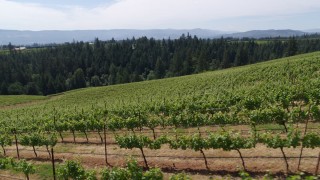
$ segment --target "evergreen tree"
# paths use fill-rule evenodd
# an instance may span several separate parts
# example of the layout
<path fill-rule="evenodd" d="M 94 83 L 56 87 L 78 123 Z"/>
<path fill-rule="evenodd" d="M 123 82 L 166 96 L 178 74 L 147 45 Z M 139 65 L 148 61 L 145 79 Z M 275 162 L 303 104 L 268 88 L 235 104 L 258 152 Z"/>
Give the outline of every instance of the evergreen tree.
<path fill-rule="evenodd" d="M 86 82 L 83 70 L 80 68 L 78 68 L 75 72 L 73 76 L 73 89 L 82 88 L 86 87 Z"/>
<path fill-rule="evenodd" d="M 108 79 L 109 85 L 112 85 L 116 83 L 116 80 L 117 70 L 116 66 L 112 63 L 109 69 L 109 75 Z"/>
<path fill-rule="evenodd" d="M 5 95 L 9 94 L 8 93 L 8 91 L 7 86 L 8 86 L 4 81 L 1 85 L 0 94 Z"/>
<path fill-rule="evenodd" d="M 155 73 L 155 78 L 159 79 L 164 77 L 165 72 L 165 68 L 164 63 L 160 57 L 158 58 L 157 59 L 155 66 L 154 75 Z"/>
<path fill-rule="evenodd" d="M 10 84 L 8 88 L 8 94 L 15 95 L 24 94 L 25 90 L 24 92 L 24 88 L 23 86 L 20 82 L 16 82 L 11 84 Z"/>
<path fill-rule="evenodd" d="M 226 47 L 224 50 L 222 64 L 221 63 L 222 68 L 229 68 L 231 65 L 231 63 L 228 50 Z"/>
<path fill-rule="evenodd" d="M 288 42 L 288 46 L 286 52 L 287 50 L 287 55 L 290 56 L 296 55 L 297 51 L 298 51 L 297 42 L 295 38 L 294 37 L 290 37 Z"/>
<path fill-rule="evenodd" d="M 245 39 L 219 38 L 221 39 L 200 39 L 189 35 L 183 35 L 178 39 L 169 39 L 157 40 L 144 37 L 137 39 L 130 39 L 119 41 L 112 40 L 108 41 L 102 41 L 96 38 L 93 44 L 81 42 L 66 43 L 58 45 L 54 44 L 50 45 L 45 45 L 35 50 L 21 51 L 13 51 L 9 53 L 0 53 L 0 93 L 3 94 L 51 94 L 77 88 L 82 88 L 88 86 L 107 85 L 130 82 L 134 82 L 151 79 L 177 76 L 195 73 L 204 71 L 243 65 L 292 55 L 320 50 L 320 35 L 306 35 L 301 37 L 281 38 L 266 38 L 264 43 L 259 43 L 249 38 Z M 4 47 L 6 50 L 13 49 L 14 45 L 10 44 Z"/>
<path fill-rule="evenodd" d="M 95 75 L 96 76 L 91 77 L 90 85 L 94 87 L 99 86 L 101 86 L 101 82 L 100 81 L 99 76 Z"/>
<path fill-rule="evenodd" d="M 31 95 L 37 95 L 41 94 L 41 91 L 40 93 L 39 88 L 36 83 L 32 82 L 29 82 L 26 86 L 25 88 L 26 92 L 26 94 Z"/>

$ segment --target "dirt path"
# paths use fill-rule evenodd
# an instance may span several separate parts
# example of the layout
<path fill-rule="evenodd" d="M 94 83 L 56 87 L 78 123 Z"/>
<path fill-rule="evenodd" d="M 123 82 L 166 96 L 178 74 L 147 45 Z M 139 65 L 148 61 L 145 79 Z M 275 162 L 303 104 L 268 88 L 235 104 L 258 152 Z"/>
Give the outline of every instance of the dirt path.
<path fill-rule="evenodd" d="M 206 169 L 201 153 L 191 150 L 172 150 L 166 145 L 159 150 L 144 149 L 148 163 L 150 167 L 159 167 L 168 172 L 175 171 L 173 172 L 180 171 L 192 172 L 202 174 L 229 174 L 236 173 L 243 167 L 237 151 L 209 150 L 204 151 L 207 157 L 210 170 Z M 247 150 L 241 150 L 246 164 L 247 170 L 254 174 L 262 174 L 268 172 L 268 171 L 275 174 L 280 173 L 285 173 L 285 166 L 280 149 L 271 149 L 259 144 L 256 148 Z M 92 168 L 101 168 L 105 167 L 104 145 L 98 144 L 79 144 L 64 143 L 56 145 L 55 149 L 55 156 L 59 162 L 71 159 L 76 159 L 81 161 L 86 166 Z M 144 166 L 144 162 L 142 158 L 141 153 L 138 149 L 129 150 L 121 149 L 116 144 L 108 145 L 108 161 L 113 166 L 125 166 L 126 159 L 131 156 L 135 157 L 141 166 Z M 313 173 L 316 166 L 319 149 L 305 149 L 304 152 L 301 167 L 306 172 Z M 20 147 L 20 156 L 29 160 L 44 161 L 49 161 L 49 156 L 44 147 L 37 148 L 38 157 L 36 159 L 31 147 Z M 300 148 L 285 149 L 291 172 L 297 172 L 297 166 Z M 13 146 L 7 148 L 9 156 L 14 157 L 16 156 L 15 147 Z"/>
<path fill-rule="evenodd" d="M 152 150 L 145 148 L 144 151 L 149 167 L 160 167 L 168 178 L 171 173 L 184 172 L 201 179 L 209 179 L 209 177 L 216 177 L 218 180 L 231 175 L 233 180 L 237 176 L 240 169 L 242 169 L 242 163 L 237 151 L 224 151 L 220 149 L 215 149 L 203 150 L 206 156 L 208 161 L 209 170 L 207 170 L 201 153 L 191 150 L 172 150 L 168 145 L 164 145 L 160 150 Z M 79 160 L 85 167 L 98 170 L 105 167 L 104 145 L 101 142 L 98 133 L 88 133 L 89 143 L 87 143 L 83 133 L 76 133 L 76 145 L 73 141 L 73 136 L 69 133 L 64 133 L 64 142 L 60 142 L 54 147 L 57 163 L 61 163 L 67 160 Z M 282 176 L 285 172 L 285 163 L 280 149 L 274 149 L 268 148 L 261 144 L 257 144 L 256 148 L 244 150 L 241 150 L 246 166 L 248 172 L 256 177 L 262 177 L 268 172 Z M 127 149 L 121 149 L 115 142 L 113 133 L 107 133 L 107 140 L 108 162 L 113 166 L 119 166 L 124 167 L 127 159 L 131 156 L 137 159 L 140 166 L 145 166 L 140 150 L 136 149 L 131 150 Z M 36 158 L 31 147 L 24 147 L 19 144 L 20 153 L 20 157 L 37 163 L 50 162 L 48 153 L 44 147 L 37 147 L 38 158 Z M 320 149 L 308 149 L 304 149 L 303 158 L 301 164 L 301 169 L 305 172 L 314 173 L 317 162 L 318 153 Z M 291 172 L 298 173 L 297 167 L 300 148 L 284 148 L 288 160 Z M 15 146 L 6 147 L 8 156 L 12 157 L 16 157 L 16 151 Z M 147 129 L 147 133 L 152 137 L 152 135 Z M 244 131 L 247 127 L 241 127 Z M 191 132 L 193 129 L 189 129 Z"/>

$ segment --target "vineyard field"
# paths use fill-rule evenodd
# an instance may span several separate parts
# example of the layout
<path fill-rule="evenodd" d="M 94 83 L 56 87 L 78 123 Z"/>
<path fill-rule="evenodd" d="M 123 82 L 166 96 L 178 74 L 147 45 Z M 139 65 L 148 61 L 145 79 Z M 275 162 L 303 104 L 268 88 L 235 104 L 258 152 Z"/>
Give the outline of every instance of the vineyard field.
<path fill-rule="evenodd" d="M 319 173 L 320 151 L 320 51 L 229 69 L 201 73 L 194 75 L 118 85 L 74 90 L 51 96 L 0 96 L 0 157 L 25 158 L 37 164 L 49 162 L 53 151 L 59 167 L 67 160 L 79 160 L 87 168 L 92 169 L 97 168 L 99 173 L 105 166 L 125 167 L 127 158 L 133 156 L 138 162 L 139 166 L 151 172 L 157 171 L 151 168 L 159 167 L 163 172 L 172 173 L 185 171 L 191 174 L 199 174 L 203 176 L 233 174 L 243 170 L 260 176 L 264 173 L 271 173 L 283 177 L 302 172 L 315 175 Z"/>
<path fill-rule="evenodd" d="M 305 78 L 309 81 L 316 81 L 320 75 L 320 52 L 315 52 L 286 58 L 273 60 L 269 61 L 241 67 L 232 68 L 193 75 L 157 80 L 117 85 L 101 87 L 94 87 L 70 91 L 60 94 L 53 100 L 41 101 L 30 106 L 21 106 L 8 110 L 0 110 L 0 113 L 20 113 L 26 116 L 25 111 L 31 111 L 34 113 L 41 112 L 41 114 L 47 113 L 51 113 L 53 108 L 63 111 L 76 108 L 79 111 L 83 109 L 86 110 L 90 109 L 94 106 L 104 107 L 106 105 L 108 109 L 122 108 L 124 106 L 148 106 L 151 104 L 162 103 L 164 100 L 169 101 L 182 100 L 188 97 L 199 96 L 205 95 L 209 100 L 216 100 L 221 94 L 230 93 L 236 94 L 243 92 L 247 94 L 254 93 L 260 93 L 259 89 L 268 88 L 274 88 L 278 89 L 290 86 L 288 82 L 290 72 L 294 75 L 297 81 L 304 81 Z M 0 96 L 0 106 L 13 104 L 6 100 L 7 96 Z M 8 100 L 10 101 L 21 99 L 13 97 Z M 32 96 L 22 96 L 26 98 Z M 268 94 L 273 92 L 264 92 Z M 39 98 L 46 98 L 40 96 Z"/>

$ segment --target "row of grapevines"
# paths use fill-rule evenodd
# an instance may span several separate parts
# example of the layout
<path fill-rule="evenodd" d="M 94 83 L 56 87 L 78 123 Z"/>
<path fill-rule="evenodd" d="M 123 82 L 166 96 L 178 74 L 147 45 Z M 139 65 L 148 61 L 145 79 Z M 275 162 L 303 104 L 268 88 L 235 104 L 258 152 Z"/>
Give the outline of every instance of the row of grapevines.
<path fill-rule="evenodd" d="M 205 162 L 206 168 L 209 169 L 207 159 L 204 150 L 213 149 L 222 149 L 225 151 L 229 151 L 233 150 L 237 151 L 242 162 L 243 169 L 246 169 L 245 162 L 241 152 L 242 149 L 250 149 L 255 147 L 257 143 L 261 143 L 270 148 L 279 149 L 281 150 L 286 166 L 287 171 L 289 171 L 289 167 L 285 153 L 283 148 L 295 148 L 300 145 L 307 148 L 313 148 L 320 147 L 320 138 L 319 134 L 313 133 L 309 133 L 302 137 L 300 132 L 292 129 L 286 135 L 263 133 L 261 134 L 253 133 L 249 136 L 245 137 L 237 133 L 229 131 L 223 131 L 215 133 L 202 134 L 198 133 L 191 135 L 186 135 L 173 138 L 166 135 L 161 136 L 154 140 L 149 138 L 148 136 L 132 133 L 125 135 L 116 135 L 116 141 L 120 148 L 132 149 L 136 148 L 140 150 L 147 168 L 149 167 L 143 150 L 144 148 L 153 149 L 160 149 L 162 145 L 167 144 L 169 145 L 171 149 L 181 149 L 183 150 L 190 149 L 201 152 Z"/>

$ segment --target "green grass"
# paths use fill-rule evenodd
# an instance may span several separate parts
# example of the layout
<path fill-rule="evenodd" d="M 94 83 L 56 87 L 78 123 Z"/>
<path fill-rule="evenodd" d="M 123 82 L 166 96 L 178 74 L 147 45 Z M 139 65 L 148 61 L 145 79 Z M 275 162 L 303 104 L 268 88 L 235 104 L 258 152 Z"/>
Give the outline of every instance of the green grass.
<path fill-rule="evenodd" d="M 48 98 L 48 97 L 43 96 L 39 96 L 23 95 L 0 95 L 0 107 L 2 106 L 6 106 L 19 104 L 28 102 L 40 100 L 44 100 Z"/>
<path fill-rule="evenodd" d="M 29 48 L 22 50 L 18 50 L 15 52 L 22 52 L 23 53 L 33 51 L 37 51 L 46 49 L 46 47 L 41 47 L 39 48 L 33 48 L 29 49 Z M 0 55 L 6 55 L 10 54 L 10 50 L 7 49 L 3 50 L 4 49 L 0 50 Z M 15 51 L 14 49 L 13 51 Z"/>
<path fill-rule="evenodd" d="M 257 125 L 257 130 L 284 130 L 284 127 L 278 124 L 265 124 L 261 125 Z"/>
<path fill-rule="evenodd" d="M 40 164 L 35 164 L 36 173 L 38 177 L 38 179 L 45 180 L 49 179 L 53 179 L 52 167 L 51 163 L 38 163 Z M 58 165 L 59 164 L 56 164 L 56 170 Z"/>
<path fill-rule="evenodd" d="M 5 54 L 9 54 L 9 50 L 0 50 L 0 54 L 4 55 Z"/>
<path fill-rule="evenodd" d="M 34 165 L 36 172 L 35 174 L 29 175 L 31 176 L 30 179 L 35 179 L 42 180 L 53 179 L 52 167 L 51 163 L 44 162 L 46 163 L 41 162 L 41 163 L 34 164 Z M 1 171 L 6 172 L 6 176 L 20 177 L 23 178 L 24 176 L 24 174 L 13 169 L 8 169 L 10 170 L 0 170 L 0 175 L 1 173 Z M 56 169 L 60 166 L 58 165 L 60 164 L 56 163 Z M 1 176 L 0 178 L 1 180 Z"/>

